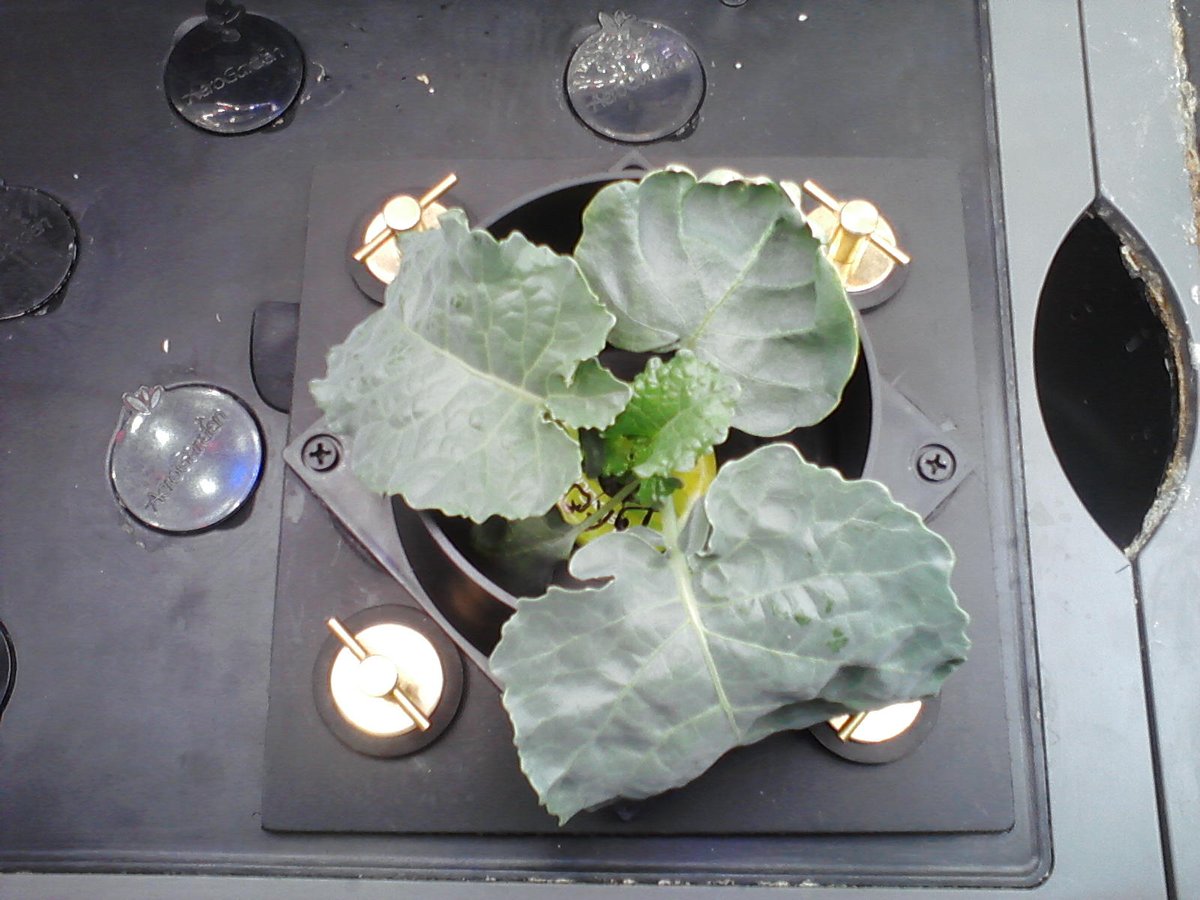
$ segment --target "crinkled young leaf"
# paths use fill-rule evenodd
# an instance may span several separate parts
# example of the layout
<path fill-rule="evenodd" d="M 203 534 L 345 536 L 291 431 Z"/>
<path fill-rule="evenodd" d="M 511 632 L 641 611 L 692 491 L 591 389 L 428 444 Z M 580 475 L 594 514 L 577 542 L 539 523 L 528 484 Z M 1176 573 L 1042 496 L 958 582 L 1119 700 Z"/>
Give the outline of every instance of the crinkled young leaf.
<path fill-rule="evenodd" d="M 692 469 L 699 457 L 725 440 L 738 393 L 737 382 L 712 365 L 701 361 L 690 351 L 682 350 L 667 363 L 656 357 L 650 359 L 646 368 L 633 380 L 633 397 L 605 432 L 605 475 L 622 475 L 630 471 L 644 479 Z"/>
<path fill-rule="evenodd" d="M 582 474 L 578 440 L 554 419 L 574 427 L 608 425 L 622 404 L 614 399 L 630 390 L 588 361 L 603 347 L 613 319 L 590 291 L 574 262 L 515 233 L 500 243 L 483 231 L 470 231 L 461 212 L 452 210 L 440 219 L 441 228 L 404 237 L 404 264 L 388 291 L 388 301 L 329 353 L 327 377 L 312 383 L 312 392 L 333 427 L 354 437 L 354 471 L 370 489 L 403 495 L 413 508 L 434 508 L 482 522 L 492 514 L 518 520 L 544 513 Z"/>
<path fill-rule="evenodd" d="M 689 349 L 738 380 L 742 390 L 732 425 L 753 434 L 771 436 L 820 421 L 835 407 L 858 357 L 856 322 L 840 279 L 799 211 L 780 185 L 736 180 L 721 184 L 701 181 L 688 171 L 662 171 L 649 174 L 639 182 L 618 182 L 602 188 L 583 213 L 583 234 L 574 254 L 590 285 L 618 318 L 609 340 L 618 347 L 639 351 Z"/>
<path fill-rule="evenodd" d="M 948 584 L 954 557 L 948 545 L 876 482 L 846 482 L 836 472 L 804 462 L 792 445 L 774 444 L 723 467 L 697 511 L 708 523 L 685 523 L 681 535 L 667 527 L 665 554 L 629 532 L 604 535 L 575 553 L 570 570 L 581 579 L 608 578 L 602 586 L 575 591 L 552 587 L 543 597 L 521 601 L 492 657 L 492 669 L 501 680 L 523 770 L 546 806 L 560 821 L 616 798 L 640 799 L 686 784 L 734 746 L 752 743 L 778 730 L 807 727 L 840 712 L 868 709 L 932 694 L 967 654 L 966 617 Z"/>

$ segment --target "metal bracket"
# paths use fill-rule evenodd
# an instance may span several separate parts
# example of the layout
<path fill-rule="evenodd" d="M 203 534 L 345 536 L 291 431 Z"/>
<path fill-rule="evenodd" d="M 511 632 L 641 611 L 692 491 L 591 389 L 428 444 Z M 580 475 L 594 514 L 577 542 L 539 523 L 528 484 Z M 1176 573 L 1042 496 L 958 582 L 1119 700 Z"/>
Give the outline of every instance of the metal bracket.
<path fill-rule="evenodd" d="M 956 438 L 953 430 L 937 426 L 891 383 L 881 379 L 876 396 L 881 408 L 876 420 L 879 432 L 871 437 L 871 446 L 862 477 L 879 481 L 888 487 L 894 499 L 916 512 L 929 522 L 973 470 L 974 464 Z M 948 476 L 933 482 L 920 474 L 918 468 L 921 450 L 927 447 L 940 447 L 948 453 L 951 466 Z"/>

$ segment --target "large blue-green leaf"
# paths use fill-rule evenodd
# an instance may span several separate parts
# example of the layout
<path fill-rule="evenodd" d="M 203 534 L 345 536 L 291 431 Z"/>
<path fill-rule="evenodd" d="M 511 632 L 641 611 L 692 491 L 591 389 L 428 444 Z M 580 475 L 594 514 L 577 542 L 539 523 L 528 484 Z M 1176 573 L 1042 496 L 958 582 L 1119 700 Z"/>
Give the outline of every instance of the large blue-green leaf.
<path fill-rule="evenodd" d="M 687 170 L 654 171 L 639 182 L 618 182 L 601 189 L 583 215 L 583 234 L 574 254 L 590 285 L 618 318 L 609 341 L 621 348 L 638 351 L 667 351 L 685 347 L 735 378 L 743 388 L 732 425 L 753 434 L 771 436 L 820 421 L 835 407 L 857 360 L 858 342 L 854 316 L 839 278 L 801 214 L 782 187 L 773 183 L 699 181 Z"/>
<path fill-rule="evenodd" d="M 603 347 L 613 319 L 590 291 L 574 262 L 515 233 L 500 243 L 485 232 L 471 230 L 458 210 L 442 216 L 439 229 L 404 237 L 404 263 L 383 308 L 370 316 L 329 354 L 327 376 L 310 387 L 333 429 L 354 437 L 353 471 L 374 491 L 402 494 L 409 504 L 483 521 L 493 514 L 517 520 L 544 514 L 581 475 L 581 452 L 576 438 L 566 427 L 605 427 L 629 398 L 630 389 L 590 359 Z"/>
<path fill-rule="evenodd" d="M 643 798 L 685 784 L 734 746 L 752 743 L 778 730 L 806 727 L 843 711 L 869 709 L 932 694 L 967 654 L 966 617 L 948 584 L 954 557 L 948 545 L 876 482 L 846 482 L 836 472 L 808 464 L 791 445 L 774 444 L 723 467 L 681 533 L 668 518 L 663 553 L 634 533 L 605 534 L 575 553 L 570 571 L 581 579 L 609 579 L 584 591 L 552 588 L 540 598 L 521 601 L 490 661 L 501 682 L 523 769 L 545 806 L 561 820 L 616 798 Z"/>

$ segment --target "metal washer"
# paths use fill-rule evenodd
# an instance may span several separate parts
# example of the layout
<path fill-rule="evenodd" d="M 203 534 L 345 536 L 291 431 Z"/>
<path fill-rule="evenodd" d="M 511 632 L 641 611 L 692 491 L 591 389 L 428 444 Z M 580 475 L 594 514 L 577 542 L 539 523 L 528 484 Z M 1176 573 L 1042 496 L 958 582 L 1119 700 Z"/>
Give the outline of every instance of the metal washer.
<path fill-rule="evenodd" d="M 118 501 L 133 516 L 151 527 L 171 532 L 192 532 L 212 526 L 234 514 L 252 495 L 258 483 L 263 464 L 263 444 L 259 426 L 247 407 L 232 393 L 209 385 L 186 384 L 170 387 L 143 388 L 125 395 L 121 421 L 109 446 L 109 476 Z"/>
<path fill-rule="evenodd" d="M 417 728 L 412 719 L 388 696 L 396 685 L 398 674 L 408 686 L 409 693 L 420 710 L 429 717 L 439 704 L 446 684 L 439 653 L 433 643 L 418 630 L 396 622 L 384 622 L 367 627 L 354 636 L 371 655 L 361 663 L 349 649 L 344 648 L 336 655 L 330 668 L 329 687 L 335 707 L 350 724 L 369 735 L 385 738 L 407 733 Z M 369 687 L 363 682 L 377 677 L 381 680 Z"/>
<path fill-rule="evenodd" d="M 815 740 L 832 753 L 852 762 L 864 764 L 883 764 L 897 761 L 914 752 L 925 740 L 936 725 L 940 708 L 940 696 L 921 698 L 921 707 L 913 719 L 892 736 L 885 739 L 867 737 L 865 741 L 853 739 L 843 740 L 831 722 L 839 721 L 842 717 L 813 726 L 808 732 Z"/>
<path fill-rule="evenodd" d="M 346 260 L 347 268 L 359 289 L 371 300 L 380 304 L 385 302 L 387 288 L 397 275 L 401 262 L 401 254 L 398 243 L 394 239 L 367 258 L 364 262 L 356 262 L 351 255 L 361 246 L 368 243 L 381 233 L 385 226 L 382 208 L 385 202 L 381 199 L 370 211 L 359 218 L 348 239 Z M 438 219 L 448 209 L 440 203 L 434 201 L 425 211 L 415 231 L 424 231 L 438 227 Z"/>

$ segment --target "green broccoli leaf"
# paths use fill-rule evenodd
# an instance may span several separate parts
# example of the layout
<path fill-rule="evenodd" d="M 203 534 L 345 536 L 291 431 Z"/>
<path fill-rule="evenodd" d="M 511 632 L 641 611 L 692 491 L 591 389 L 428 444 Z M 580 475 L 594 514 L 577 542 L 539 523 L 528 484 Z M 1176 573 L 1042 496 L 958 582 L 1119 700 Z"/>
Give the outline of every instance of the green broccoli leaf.
<path fill-rule="evenodd" d="M 371 315 L 328 355 L 328 375 L 310 386 L 332 429 L 354 438 L 353 469 L 368 488 L 384 493 L 400 493 L 413 508 L 436 508 L 480 522 L 493 515 L 519 520 L 544 514 L 581 475 L 581 450 L 571 427 L 601 427 L 614 419 L 630 391 L 592 359 L 603 347 L 614 319 L 593 295 L 574 262 L 515 233 L 500 243 L 485 232 L 470 230 L 461 211 L 452 210 L 440 218 L 440 228 L 403 237 L 404 261 L 383 308 Z"/>
<path fill-rule="evenodd" d="M 584 210 L 582 235 L 574 255 L 592 288 L 618 319 L 609 341 L 626 350 L 664 352 L 686 348 L 737 380 L 742 389 L 732 425 L 753 435 L 774 436 L 820 421 L 834 409 L 855 366 L 859 347 L 855 318 L 839 276 L 799 210 L 781 185 L 738 180 L 699 180 L 689 171 L 653 171 L 639 182 L 623 181 L 604 187 Z"/>
<path fill-rule="evenodd" d="M 548 810 L 564 822 L 578 812 L 618 798 L 640 799 L 686 784 L 728 751 L 782 730 L 805 728 L 839 713 L 872 709 L 933 694 L 968 654 L 967 618 L 949 586 L 953 555 L 948 545 L 874 481 L 847 482 L 835 471 L 810 465 L 790 444 L 772 444 L 724 467 L 681 527 L 666 504 L 663 553 L 653 545 L 660 537 L 640 529 L 602 535 L 575 553 L 569 567 L 578 579 L 607 579 L 602 585 L 575 591 L 553 586 L 541 597 L 521 600 L 490 660 L 501 683 L 523 770 Z"/>
<path fill-rule="evenodd" d="M 551 385 L 547 400 L 548 409 L 553 416 L 566 424 L 578 428 L 600 429 L 610 425 L 629 401 L 631 393 L 630 386 L 614 376 L 595 359 L 582 362 L 569 383 L 560 379 Z"/>
<path fill-rule="evenodd" d="M 671 473 L 690 470 L 702 455 L 725 440 L 738 393 L 737 383 L 714 366 L 700 360 L 690 351 L 682 350 L 667 363 L 655 356 L 633 382 L 633 398 L 605 431 L 605 475 L 621 475 L 631 472 L 641 479 L 660 478 L 658 482 L 647 485 L 645 494 L 638 493 L 641 500 L 658 495 L 666 484 L 661 480 Z"/>

